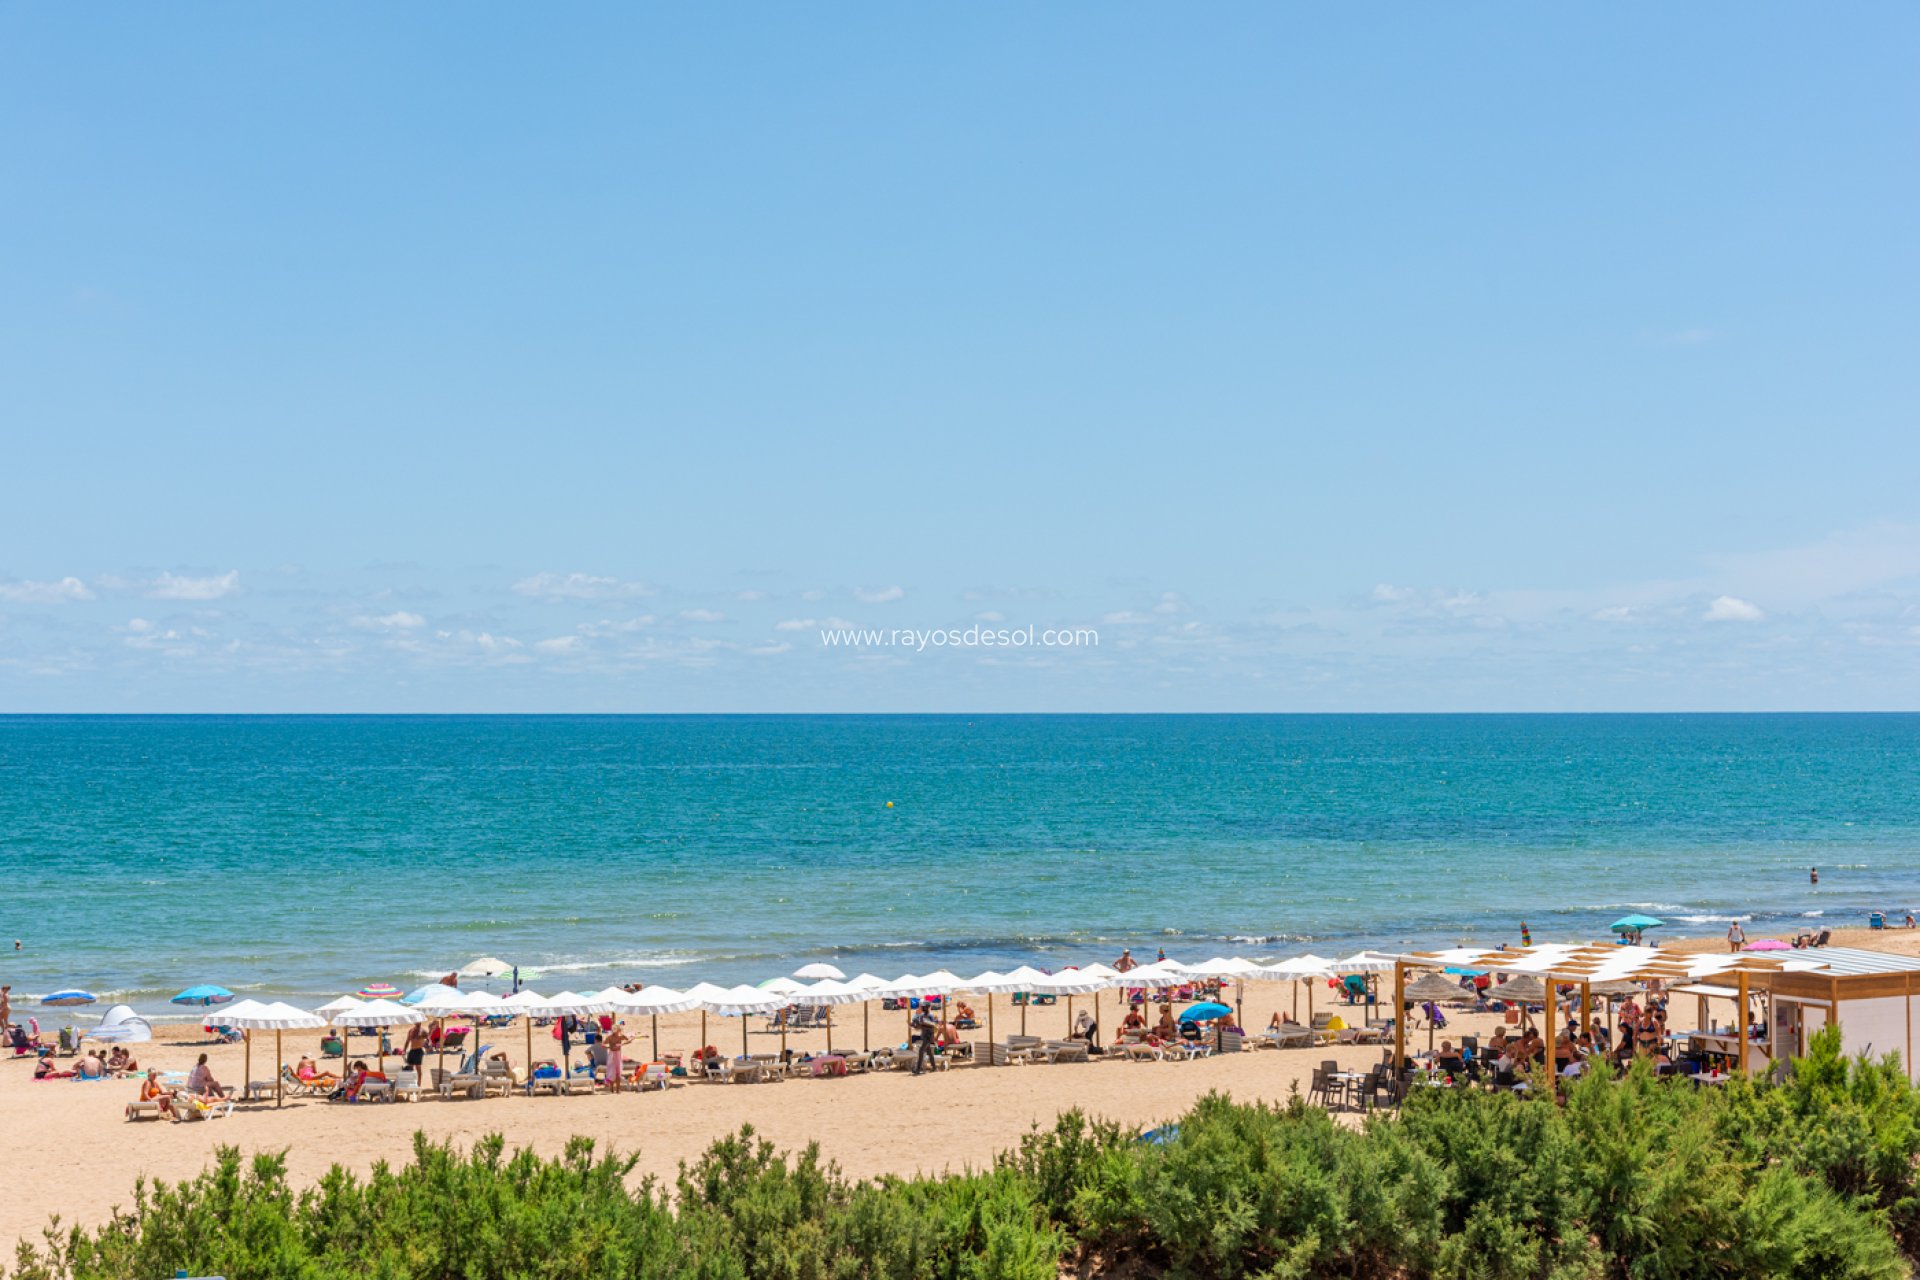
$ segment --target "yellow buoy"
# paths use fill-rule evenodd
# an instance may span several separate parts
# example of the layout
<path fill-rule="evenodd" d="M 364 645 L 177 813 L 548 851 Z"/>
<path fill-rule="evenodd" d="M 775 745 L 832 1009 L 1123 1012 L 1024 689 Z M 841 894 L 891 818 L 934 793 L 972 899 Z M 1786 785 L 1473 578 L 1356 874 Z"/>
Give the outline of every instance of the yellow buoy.
<path fill-rule="evenodd" d="M 894 807 L 894 802 L 890 801 L 886 801 L 886 807 L 890 808 Z"/>

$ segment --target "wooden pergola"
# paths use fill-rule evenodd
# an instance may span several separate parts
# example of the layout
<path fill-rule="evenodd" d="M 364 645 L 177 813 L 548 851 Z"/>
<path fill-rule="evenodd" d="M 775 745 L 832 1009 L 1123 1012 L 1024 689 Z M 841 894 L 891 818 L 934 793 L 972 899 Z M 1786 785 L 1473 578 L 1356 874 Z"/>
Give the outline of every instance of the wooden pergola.
<path fill-rule="evenodd" d="M 1791 958 L 1772 953 L 1668 953 L 1649 947 L 1612 944 L 1543 944 L 1531 946 L 1487 949 L 1467 948 L 1408 953 L 1394 958 L 1395 1071 L 1405 1063 L 1405 992 L 1408 970 L 1455 968 L 1538 977 L 1547 987 L 1543 1032 L 1550 1056 L 1554 1042 L 1558 986 L 1569 985 L 1579 988 L 1581 1022 L 1592 1023 L 1592 985 L 1613 981 L 1682 983 L 1713 979 L 1732 979 L 1741 1013 L 1737 1053 L 1739 1071 L 1744 1074 L 1749 1066 L 1746 1025 L 1751 980 L 1755 975 L 1778 975 Z"/>

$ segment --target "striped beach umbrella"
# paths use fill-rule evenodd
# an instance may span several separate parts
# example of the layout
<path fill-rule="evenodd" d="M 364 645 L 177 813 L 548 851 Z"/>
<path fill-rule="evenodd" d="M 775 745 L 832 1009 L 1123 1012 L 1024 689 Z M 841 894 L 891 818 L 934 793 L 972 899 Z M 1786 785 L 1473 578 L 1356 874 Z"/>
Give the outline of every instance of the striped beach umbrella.
<path fill-rule="evenodd" d="M 396 999 L 404 994 L 396 986 L 382 982 L 372 982 L 357 990 L 354 994 L 363 999 Z"/>

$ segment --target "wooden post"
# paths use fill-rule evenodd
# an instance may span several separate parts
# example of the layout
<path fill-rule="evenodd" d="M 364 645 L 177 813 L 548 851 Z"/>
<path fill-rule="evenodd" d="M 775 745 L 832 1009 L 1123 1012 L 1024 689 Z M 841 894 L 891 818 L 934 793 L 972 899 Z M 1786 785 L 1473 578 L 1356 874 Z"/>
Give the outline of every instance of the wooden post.
<path fill-rule="evenodd" d="M 276 1073 L 275 1078 L 276 1100 L 276 1108 L 283 1105 L 283 1072 L 284 1062 L 282 1044 L 282 1032 L 276 1028 Z"/>
<path fill-rule="evenodd" d="M 1544 1006 L 1544 1024 L 1545 1058 L 1551 1089 L 1558 1077 L 1557 1070 L 1555 1020 L 1557 1000 L 1557 985 L 1548 973 L 1546 984 L 1546 998 Z"/>
<path fill-rule="evenodd" d="M 1395 1082 L 1399 1080 L 1399 1073 L 1403 1070 L 1405 1061 L 1404 993 L 1405 989 L 1405 961 L 1396 958 L 1394 969 L 1395 1014 L 1394 1025 L 1395 1060 L 1393 1066 Z"/>
<path fill-rule="evenodd" d="M 1590 1032 L 1592 1019 L 1591 1014 L 1591 996 L 1590 981 L 1583 980 L 1580 985 L 1580 1031 L 1585 1032 Z"/>
<path fill-rule="evenodd" d="M 1737 1036 L 1737 1065 L 1739 1073 L 1744 1076 L 1748 1069 L 1749 1038 L 1748 1033 L 1749 1009 L 1749 975 L 1744 967 L 1737 972 L 1738 990 L 1738 1023 L 1735 1029 Z"/>
<path fill-rule="evenodd" d="M 251 1028 L 243 1029 L 244 1046 L 243 1086 L 242 1091 L 243 1099 L 247 1097 L 251 1089 Z"/>

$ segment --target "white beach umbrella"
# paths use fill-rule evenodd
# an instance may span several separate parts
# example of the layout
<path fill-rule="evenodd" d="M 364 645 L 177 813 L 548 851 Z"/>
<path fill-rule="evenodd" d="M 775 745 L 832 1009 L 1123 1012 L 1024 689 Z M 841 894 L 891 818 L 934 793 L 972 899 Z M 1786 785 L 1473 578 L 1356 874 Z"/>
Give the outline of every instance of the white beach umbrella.
<path fill-rule="evenodd" d="M 1301 956 L 1289 958 L 1266 967 L 1269 972 L 1285 979 L 1307 984 L 1309 1018 L 1313 1017 L 1314 980 L 1326 980 L 1337 976 L 1327 959 L 1308 952 Z M 1298 998 L 1299 988 L 1297 984 L 1294 990 L 1294 1016 L 1298 1016 Z"/>
<path fill-rule="evenodd" d="M 801 989 L 790 997 L 792 1004 L 824 1008 L 825 1012 L 826 1052 L 832 1054 L 832 1008 L 839 1005 L 863 1002 L 867 997 L 865 991 L 848 983 L 829 978 L 824 978 Z"/>
<path fill-rule="evenodd" d="M 498 998 L 492 1014 L 525 1018 L 528 1080 L 532 1078 L 533 1065 L 532 1054 L 532 1032 L 535 1018 L 543 1015 L 539 1012 L 546 1002 L 546 998 L 529 988 L 524 988 L 505 997 Z"/>
<path fill-rule="evenodd" d="M 863 1051 L 870 1051 L 870 1024 L 871 1000 L 879 995 L 887 985 L 887 981 L 869 973 L 863 972 L 847 980 L 847 986 L 861 994 L 863 1018 Z"/>
<path fill-rule="evenodd" d="M 597 995 L 562 991 L 529 1008 L 532 1015 L 560 1018 L 571 1017 L 592 1017 L 611 1010 L 610 1002 L 599 999 Z M 529 1060 L 531 1053 L 531 1027 L 529 1026 Z M 570 1073 L 570 1052 L 565 1067 Z M 529 1065 L 529 1079 L 531 1079 L 531 1059 Z M 567 1044 L 570 1051 L 570 1042 L 563 1040 L 563 1044 Z"/>
<path fill-rule="evenodd" d="M 357 997 L 349 996 L 342 996 L 319 1007 L 315 1012 L 321 1015 L 330 1017 L 334 1013 L 358 1007 L 362 1002 Z"/>
<path fill-rule="evenodd" d="M 1395 967 L 1396 957 L 1382 953 L 1364 950 L 1344 958 L 1329 962 L 1327 967 L 1338 973 L 1344 974 L 1359 973 L 1374 973 L 1391 971 Z"/>
<path fill-rule="evenodd" d="M 397 1025 L 412 1025 L 424 1021 L 425 1015 L 413 1008 L 389 999 L 374 999 L 357 1003 L 355 1007 L 335 1011 L 328 1019 L 333 1025 L 344 1028 L 384 1028 Z M 378 1064 L 384 1069 L 385 1037 L 381 1035 L 376 1051 Z M 346 1057 L 343 1051 L 343 1064 Z"/>
<path fill-rule="evenodd" d="M 828 979 L 836 981 L 845 981 L 846 975 L 834 965 L 822 962 L 816 962 L 805 965 L 794 971 L 792 976 L 799 979 Z"/>
<path fill-rule="evenodd" d="M 616 1010 L 651 1017 L 653 1059 L 659 1060 L 658 1033 L 658 1018 L 660 1014 L 690 1011 L 701 1007 L 699 999 L 672 988 L 657 985 L 644 987 L 638 992 L 623 992 L 612 1002 Z"/>
<path fill-rule="evenodd" d="M 741 1017 L 742 1037 L 742 1057 L 746 1056 L 748 1027 L 746 1020 L 750 1015 L 771 1013 L 785 1006 L 787 999 L 784 995 L 768 993 L 755 987 L 742 984 L 729 988 L 719 988 L 702 996 L 702 1010 L 724 1016 Z"/>
<path fill-rule="evenodd" d="M 1073 999 L 1077 996 L 1091 996 L 1095 999 L 1097 1017 L 1097 992 L 1125 983 L 1126 978 L 1117 971 L 1101 964 L 1082 968 L 1065 969 L 1031 984 L 1028 989 L 1036 993 L 1067 997 L 1066 1023 L 1069 1036 L 1073 1030 Z"/>
<path fill-rule="evenodd" d="M 242 1029 L 247 1035 L 245 1072 L 251 1085 L 250 1063 L 251 1035 L 254 1030 L 272 1030 L 275 1034 L 276 1058 L 275 1088 L 276 1106 L 282 1105 L 283 1087 L 280 1077 L 283 1056 L 281 1052 L 281 1036 L 284 1031 L 318 1029 L 328 1024 L 320 1015 L 308 1013 L 284 1002 L 265 1003 L 249 1000 L 229 1007 L 221 1012 L 226 1024 Z"/>
<path fill-rule="evenodd" d="M 1016 994 L 1033 992 L 1033 983 L 1047 981 L 1052 975 L 1028 965 L 1021 965 L 1003 975 L 1007 982 L 1011 984 L 1006 990 Z M 1030 1001 L 1020 1003 L 1021 1013 L 1021 1030 L 1024 1035 L 1027 1029 L 1027 1011 Z"/>
<path fill-rule="evenodd" d="M 483 956 L 473 960 L 456 971 L 455 976 L 459 978 L 482 979 L 494 979 L 511 976 L 514 967 L 506 962 L 495 957 Z"/>
<path fill-rule="evenodd" d="M 789 995 L 805 989 L 804 984 L 788 977 L 779 976 L 764 981 L 757 985 L 757 989 L 767 992 L 776 994 Z"/>

